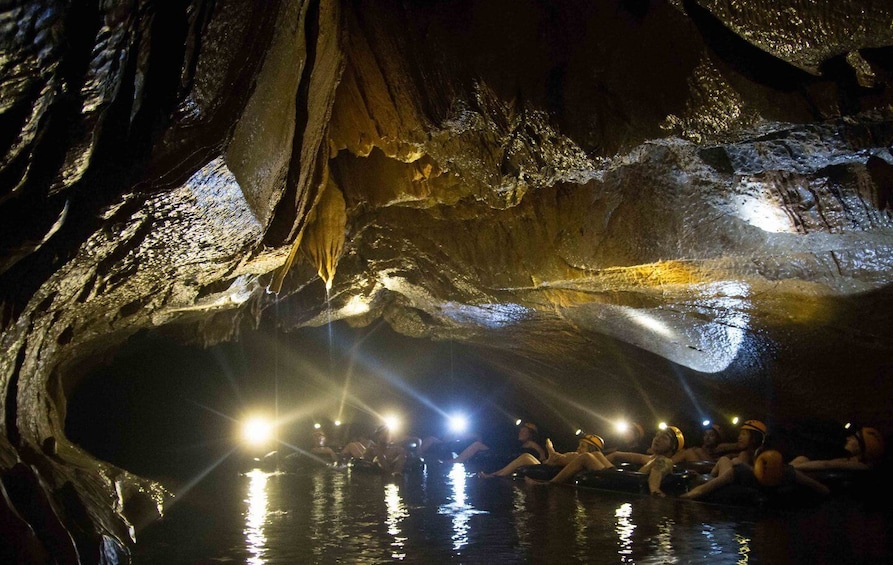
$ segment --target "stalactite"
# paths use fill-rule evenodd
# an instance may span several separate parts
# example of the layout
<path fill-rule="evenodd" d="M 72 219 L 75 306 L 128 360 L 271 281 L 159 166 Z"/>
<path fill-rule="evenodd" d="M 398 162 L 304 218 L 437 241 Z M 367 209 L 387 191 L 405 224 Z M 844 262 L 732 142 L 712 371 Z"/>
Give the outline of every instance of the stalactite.
<path fill-rule="evenodd" d="M 338 261 L 344 248 L 347 217 L 345 200 L 340 189 L 330 177 L 318 203 L 311 213 L 308 227 L 305 234 L 302 248 L 310 261 L 317 267 L 319 276 L 325 283 L 327 289 L 331 287 Z"/>

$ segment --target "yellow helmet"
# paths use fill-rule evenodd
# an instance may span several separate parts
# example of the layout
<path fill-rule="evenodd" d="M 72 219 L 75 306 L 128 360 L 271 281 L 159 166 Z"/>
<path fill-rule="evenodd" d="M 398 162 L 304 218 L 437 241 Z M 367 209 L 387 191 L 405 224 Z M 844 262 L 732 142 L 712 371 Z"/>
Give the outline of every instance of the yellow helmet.
<path fill-rule="evenodd" d="M 861 458 L 865 463 L 872 464 L 879 463 L 884 454 L 885 448 L 883 436 L 875 428 L 863 427 L 855 434 L 862 450 L 862 454 Z"/>
<path fill-rule="evenodd" d="M 682 450 L 685 444 L 684 440 L 684 436 L 681 430 L 677 427 L 668 425 L 665 431 L 670 432 L 668 434 L 673 442 L 674 446 L 673 452 L 676 453 Z"/>
<path fill-rule="evenodd" d="M 784 475 L 784 463 L 782 455 L 778 450 L 766 450 L 757 457 L 754 463 L 754 474 L 761 485 L 768 486 L 776 486 L 781 483 Z"/>
<path fill-rule="evenodd" d="M 767 426 L 762 422 L 758 420 L 747 420 L 741 425 L 741 429 L 756 431 L 764 435 L 764 437 L 767 431 Z"/>
<path fill-rule="evenodd" d="M 604 448 L 605 444 L 605 440 L 601 437 L 597 435 L 593 434 L 587 434 L 581 437 L 580 442 L 585 444 L 589 447 L 595 448 L 595 450 L 601 452 Z"/>

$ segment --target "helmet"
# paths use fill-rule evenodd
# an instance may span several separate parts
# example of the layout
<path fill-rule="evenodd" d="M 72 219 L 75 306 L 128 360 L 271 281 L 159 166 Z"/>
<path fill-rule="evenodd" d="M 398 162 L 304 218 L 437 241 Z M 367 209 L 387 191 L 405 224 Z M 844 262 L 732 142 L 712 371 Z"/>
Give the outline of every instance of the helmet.
<path fill-rule="evenodd" d="M 717 435 L 719 439 L 719 441 L 723 441 L 724 439 L 724 434 L 722 428 L 719 424 L 715 423 L 705 428 L 705 430 L 712 429 Z"/>
<path fill-rule="evenodd" d="M 785 467 L 782 455 L 778 450 L 766 450 L 757 457 L 754 463 L 754 474 L 761 485 L 768 486 L 778 486 L 782 481 Z"/>
<path fill-rule="evenodd" d="M 589 447 L 595 448 L 595 450 L 601 452 L 604 448 L 605 444 L 605 440 L 601 437 L 597 435 L 593 434 L 587 434 L 581 437 L 580 442 L 585 443 Z"/>
<path fill-rule="evenodd" d="M 674 446 L 673 452 L 676 453 L 680 451 L 684 448 L 684 437 L 682 431 L 678 428 L 674 426 L 667 426 L 666 430 L 672 441 Z"/>
<path fill-rule="evenodd" d="M 749 430 L 758 432 L 761 434 L 765 435 L 767 431 L 766 425 L 762 422 L 758 420 L 747 420 L 741 425 L 741 429 Z"/>
<path fill-rule="evenodd" d="M 883 436 L 875 428 L 863 427 L 855 434 L 862 450 L 862 454 L 861 458 L 865 463 L 874 464 L 879 463 L 884 454 L 885 449 Z"/>

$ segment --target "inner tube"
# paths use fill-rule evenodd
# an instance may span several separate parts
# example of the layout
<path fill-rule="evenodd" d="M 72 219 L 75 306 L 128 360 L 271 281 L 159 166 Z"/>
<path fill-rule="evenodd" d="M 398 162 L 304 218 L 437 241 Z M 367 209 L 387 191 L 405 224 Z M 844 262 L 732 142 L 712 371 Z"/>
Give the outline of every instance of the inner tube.
<path fill-rule="evenodd" d="M 703 475 L 710 474 L 716 464 L 716 461 L 704 460 L 702 461 L 686 461 L 678 463 L 674 466 L 674 472 L 694 471 L 695 472 Z"/>
<path fill-rule="evenodd" d="M 352 458 L 348 464 L 349 469 L 356 472 L 381 474 L 381 469 L 374 461 L 363 459 Z"/>
<path fill-rule="evenodd" d="M 802 471 L 808 476 L 824 484 L 835 494 L 846 494 L 868 499 L 872 492 L 881 492 L 883 488 L 883 479 L 880 473 L 874 470 L 862 469 L 826 469 L 824 470 Z"/>
<path fill-rule="evenodd" d="M 646 495 L 650 493 L 648 482 L 649 473 L 642 473 L 622 467 L 618 468 L 584 472 L 577 476 L 575 483 L 578 487 L 584 488 L 614 491 Z M 688 471 L 674 472 L 664 477 L 661 484 L 661 489 L 665 494 L 676 495 L 689 491 L 689 484 L 697 477 L 695 473 Z"/>
<path fill-rule="evenodd" d="M 522 479 L 528 477 L 535 480 L 544 481 L 548 481 L 555 477 L 560 472 L 563 467 L 557 465 L 539 464 L 531 465 L 522 466 L 515 470 L 513 477 L 518 479 Z"/>
<path fill-rule="evenodd" d="M 511 454 L 501 451 L 491 449 L 479 452 L 465 462 L 465 468 L 471 471 L 488 473 L 492 473 L 501 469 L 517 457 L 517 454 Z"/>

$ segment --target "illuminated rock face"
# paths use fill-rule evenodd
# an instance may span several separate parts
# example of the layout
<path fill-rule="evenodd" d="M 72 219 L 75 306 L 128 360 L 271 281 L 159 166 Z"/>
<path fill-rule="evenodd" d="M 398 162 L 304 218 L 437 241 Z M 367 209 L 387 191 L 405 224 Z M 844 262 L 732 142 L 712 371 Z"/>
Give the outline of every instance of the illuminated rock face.
<path fill-rule="evenodd" d="M 364 325 L 380 317 L 408 336 L 463 340 L 487 350 L 495 367 L 527 379 L 599 393 L 576 399 L 596 411 L 627 401 L 661 411 L 685 403 L 691 390 L 763 414 L 857 417 L 889 427 L 893 309 L 893 113 L 890 109 L 893 12 L 886 2 L 781 2 L 769 8 L 707 1 L 635 2 L 344 2 L 192 2 L 188 7 L 145 1 L 68 6 L 48 1 L 2 8 L 0 66 L 0 346 L 2 522 L 22 543 L 9 550 L 36 559 L 50 552 L 92 563 L 101 553 L 125 555 L 140 499 L 160 500 L 158 488 L 87 455 L 64 438 L 65 394 L 92 360 L 141 328 L 165 326 L 202 343 L 230 339 L 251 328 L 275 298 L 290 302 L 285 327 L 325 323 L 330 317 Z"/>

